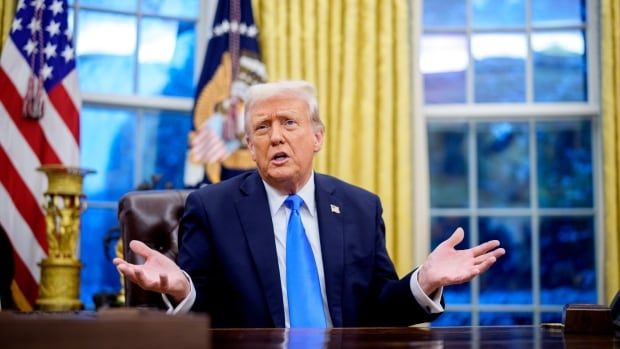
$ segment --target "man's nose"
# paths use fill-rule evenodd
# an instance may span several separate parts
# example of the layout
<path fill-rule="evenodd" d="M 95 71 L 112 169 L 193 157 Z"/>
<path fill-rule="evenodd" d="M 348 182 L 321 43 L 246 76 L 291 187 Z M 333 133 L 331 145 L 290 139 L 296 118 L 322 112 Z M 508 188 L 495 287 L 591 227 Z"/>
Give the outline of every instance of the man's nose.
<path fill-rule="evenodd" d="M 272 125 L 271 130 L 271 135 L 270 139 L 272 144 L 277 145 L 275 144 L 280 144 L 283 140 L 282 128 L 280 124 L 276 122 Z"/>

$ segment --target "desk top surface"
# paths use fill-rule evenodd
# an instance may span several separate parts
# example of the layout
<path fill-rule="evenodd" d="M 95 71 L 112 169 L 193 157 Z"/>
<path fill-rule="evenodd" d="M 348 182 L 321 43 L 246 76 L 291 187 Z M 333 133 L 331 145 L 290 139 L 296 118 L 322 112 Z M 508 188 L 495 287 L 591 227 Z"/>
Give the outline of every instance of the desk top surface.
<path fill-rule="evenodd" d="M 193 314 L 178 316 L 170 316 L 160 313 L 134 311 L 104 314 L 92 314 L 78 313 L 66 315 L 21 315 L 0 313 L 0 348 L 8 348 L 107 348 L 120 346 L 134 349 L 147 348 L 172 347 L 176 349 L 187 348 L 260 348 L 297 349 L 341 348 L 536 348 L 620 348 L 620 337 L 609 335 L 579 335 L 565 334 L 561 328 L 529 326 L 485 327 L 383 328 L 286 329 L 209 329 L 208 316 Z"/>
<path fill-rule="evenodd" d="M 499 347 L 518 348 L 620 348 L 620 338 L 611 336 L 583 335 L 565 335 L 561 329 L 546 328 L 531 326 L 509 326 L 507 327 L 446 327 L 424 328 L 354 328 L 321 330 L 309 329 L 214 329 L 210 330 L 213 347 L 240 348 L 281 348 L 285 349 L 308 348 L 459 348 L 495 348 Z"/>

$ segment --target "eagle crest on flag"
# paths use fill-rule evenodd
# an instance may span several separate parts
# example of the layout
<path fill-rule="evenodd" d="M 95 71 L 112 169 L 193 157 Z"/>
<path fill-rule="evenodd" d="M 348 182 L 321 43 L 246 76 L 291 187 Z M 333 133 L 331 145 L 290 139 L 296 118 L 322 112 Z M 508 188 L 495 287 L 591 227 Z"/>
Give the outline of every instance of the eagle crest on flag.
<path fill-rule="evenodd" d="M 260 58 L 260 53 L 257 39 L 258 31 L 254 23 L 250 0 L 220 0 L 214 17 L 212 36 L 209 41 L 205 58 L 197 89 L 193 111 L 193 129 L 189 135 L 189 148 L 185 176 L 185 185 L 194 186 L 202 182 L 214 183 L 229 176 L 225 170 L 237 172 L 255 167 L 250 154 L 243 142 L 244 132 L 244 105 L 248 89 L 252 84 L 266 82 L 266 69 Z"/>

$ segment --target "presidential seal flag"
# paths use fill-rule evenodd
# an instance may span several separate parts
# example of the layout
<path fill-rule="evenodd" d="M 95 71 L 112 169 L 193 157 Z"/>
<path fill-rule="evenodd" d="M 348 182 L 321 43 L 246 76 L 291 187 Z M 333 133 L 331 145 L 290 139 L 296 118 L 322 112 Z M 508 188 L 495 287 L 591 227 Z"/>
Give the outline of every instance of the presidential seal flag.
<path fill-rule="evenodd" d="M 14 270 L 14 280 L 11 287 L 13 298 L 19 309 L 31 310 L 37 297 L 40 272 L 38 264 L 47 254 L 48 247 L 44 214 L 41 204 L 46 184 L 45 175 L 35 170 L 43 164 L 79 165 L 79 120 L 80 100 L 73 45 L 67 19 L 68 10 L 66 0 L 19 0 L 10 32 L 3 46 L 0 62 L 0 225 L 13 250 Z"/>
<path fill-rule="evenodd" d="M 185 185 L 194 186 L 205 180 L 205 167 L 207 171 L 207 182 L 214 182 L 227 176 L 220 169 L 220 164 L 230 164 L 233 169 L 243 169 L 251 162 L 242 141 L 244 132 L 243 107 L 247 89 L 253 84 L 266 81 L 266 70 L 260 58 L 259 45 L 257 39 L 258 31 L 254 21 L 251 4 L 251 0 L 219 0 L 214 18 L 211 37 L 208 43 L 206 54 L 196 91 L 193 113 L 193 129 L 188 137 L 190 143 L 185 172 Z"/>

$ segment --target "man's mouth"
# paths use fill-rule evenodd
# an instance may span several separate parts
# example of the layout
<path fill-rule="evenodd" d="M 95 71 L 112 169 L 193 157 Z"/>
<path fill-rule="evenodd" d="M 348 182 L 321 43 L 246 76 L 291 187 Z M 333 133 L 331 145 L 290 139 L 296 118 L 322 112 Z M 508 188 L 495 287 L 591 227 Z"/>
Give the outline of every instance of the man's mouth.
<path fill-rule="evenodd" d="M 289 157 L 286 153 L 282 152 L 279 152 L 273 155 L 275 156 L 272 157 L 272 161 L 276 163 L 280 163 L 286 161 Z"/>

